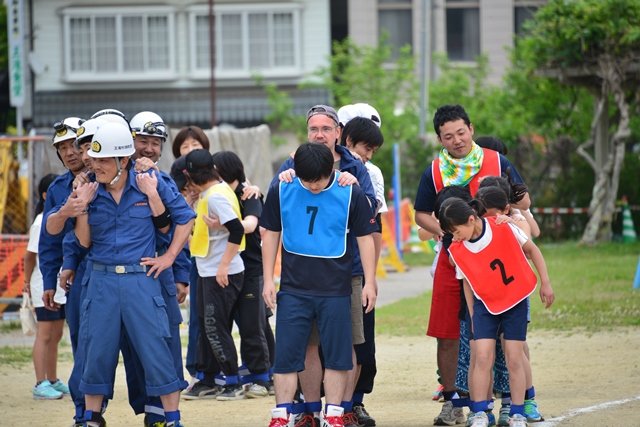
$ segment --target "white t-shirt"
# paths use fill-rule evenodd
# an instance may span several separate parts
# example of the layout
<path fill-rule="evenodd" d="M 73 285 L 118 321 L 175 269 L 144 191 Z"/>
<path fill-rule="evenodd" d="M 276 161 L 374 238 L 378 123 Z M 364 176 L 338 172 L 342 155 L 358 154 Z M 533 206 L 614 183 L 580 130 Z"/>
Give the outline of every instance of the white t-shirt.
<path fill-rule="evenodd" d="M 492 230 L 485 219 L 483 219 L 483 233 L 479 238 L 473 241 L 464 241 L 463 244 L 468 251 L 475 253 L 479 252 L 488 246 L 492 239 Z M 525 233 L 516 226 L 510 223 L 506 223 L 511 229 L 521 247 L 526 243 L 528 239 Z M 464 275 L 456 264 L 456 279 L 463 279 Z"/>
<path fill-rule="evenodd" d="M 196 257 L 196 261 L 198 272 L 201 277 L 215 277 L 228 241 L 229 233 L 225 226 L 218 229 L 209 228 L 209 248 L 206 257 Z M 217 193 L 213 193 L 208 199 L 208 203 L 209 215 L 218 218 L 221 225 L 231 220 L 236 219 L 242 220 L 242 218 L 238 218 L 229 200 L 223 194 Z M 244 265 L 239 252 L 237 252 L 229 265 L 228 274 L 237 274 L 244 271 Z M 218 185 L 228 185 L 225 183 L 215 184 Z"/>
<path fill-rule="evenodd" d="M 384 179 L 380 168 L 368 161 L 364 164 L 369 174 L 378 204 L 378 213 L 388 212 L 388 208 L 385 200 Z"/>
<path fill-rule="evenodd" d="M 30 280 L 31 296 L 34 307 L 44 307 L 44 303 L 42 299 L 43 295 L 43 278 L 39 266 L 39 257 L 36 256 L 36 261 Z M 27 246 L 27 251 L 37 254 L 38 250 L 39 240 L 42 222 L 43 214 L 39 213 L 35 218 L 33 223 L 30 228 L 29 235 L 29 240 Z M 65 291 L 57 285 L 54 297 L 54 301 L 60 304 L 65 304 L 66 300 Z"/>

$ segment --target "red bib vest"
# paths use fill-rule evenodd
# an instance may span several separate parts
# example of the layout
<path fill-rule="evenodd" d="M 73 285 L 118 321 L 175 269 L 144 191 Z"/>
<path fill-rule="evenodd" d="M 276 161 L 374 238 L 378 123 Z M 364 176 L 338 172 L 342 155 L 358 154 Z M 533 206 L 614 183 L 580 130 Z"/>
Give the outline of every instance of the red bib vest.
<path fill-rule="evenodd" d="M 480 299 L 491 314 L 497 315 L 510 309 L 529 296 L 536 288 L 537 278 L 524 254 L 520 245 L 508 224 L 495 225 L 495 217 L 487 218 L 487 226 L 491 228 L 492 238 L 488 246 L 477 253 L 472 252 L 466 248 L 463 242 L 453 242 L 449 248 L 449 252 L 455 263 L 460 269 L 469 283 L 475 295 Z"/>
<path fill-rule="evenodd" d="M 498 152 L 482 147 L 484 154 L 483 162 L 479 171 L 471 180 L 468 185 L 473 198 L 478 190 L 480 178 L 486 176 L 501 176 L 500 160 L 500 156 Z M 436 195 L 444 186 L 439 166 L 439 157 L 437 156 L 432 162 L 432 174 Z"/>

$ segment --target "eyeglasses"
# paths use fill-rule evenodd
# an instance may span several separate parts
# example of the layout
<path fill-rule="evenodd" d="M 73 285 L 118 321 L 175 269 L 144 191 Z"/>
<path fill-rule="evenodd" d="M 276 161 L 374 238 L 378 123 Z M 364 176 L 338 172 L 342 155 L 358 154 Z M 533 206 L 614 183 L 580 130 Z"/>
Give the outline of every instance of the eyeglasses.
<path fill-rule="evenodd" d="M 132 130 L 137 133 L 143 133 L 151 135 L 157 135 L 161 137 L 166 137 L 168 136 L 165 131 L 166 127 L 165 123 L 161 122 L 146 122 L 142 128 L 143 129 L 137 128 L 133 128 Z"/>
<path fill-rule="evenodd" d="M 337 128 L 337 126 L 332 127 L 326 126 L 324 126 L 319 128 L 317 127 L 309 127 L 308 130 L 308 134 L 313 135 L 320 133 L 324 134 L 324 135 L 328 134 Z"/>

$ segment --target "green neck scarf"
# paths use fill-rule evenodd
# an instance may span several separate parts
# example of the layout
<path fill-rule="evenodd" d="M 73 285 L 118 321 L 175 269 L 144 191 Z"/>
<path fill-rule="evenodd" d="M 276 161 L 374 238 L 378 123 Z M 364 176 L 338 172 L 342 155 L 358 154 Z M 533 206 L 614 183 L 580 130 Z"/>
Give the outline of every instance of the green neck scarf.
<path fill-rule="evenodd" d="M 444 186 L 456 185 L 463 186 L 467 185 L 471 180 L 479 171 L 482 165 L 484 153 L 481 147 L 472 141 L 472 149 L 468 155 L 460 159 L 454 158 L 443 148 L 439 154 L 439 167 Z"/>

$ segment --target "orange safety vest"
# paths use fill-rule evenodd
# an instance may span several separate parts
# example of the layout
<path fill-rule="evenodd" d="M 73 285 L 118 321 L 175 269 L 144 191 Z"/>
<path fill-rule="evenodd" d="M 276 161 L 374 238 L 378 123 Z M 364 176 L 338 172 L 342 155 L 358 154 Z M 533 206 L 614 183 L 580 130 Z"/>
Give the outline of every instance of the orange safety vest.
<path fill-rule="evenodd" d="M 483 162 L 479 171 L 471 180 L 468 185 L 472 196 L 474 198 L 479 186 L 479 178 L 487 176 L 501 176 L 500 157 L 499 153 L 493 150 L 482 148 L 484 153 Z M 432 162 L 432 174 L 434 186 L 437 193 L 444 188 L 442 177 L 439 166 L 440 164 L 438 155 Z"/>
<path fill-rule="evenodd" d="M 475 253 L 466 248 L 464 242 L 456 241 L 451 244 L 449 250 L 450 255 L 469 283 L 476 297 L 481 300 L 490 313 L 496 315 L 507 311 L 529 296 L 536 288 L 537 278 L 524 254 L 520 245 L 508 224 L 495 225 L 495 217 L 487 218 L 487 226 L 491 228 L 492 234 L 491 242 L 479 252 Z"/>

